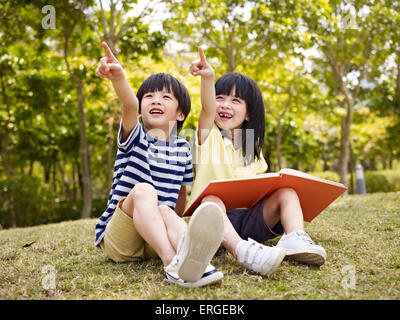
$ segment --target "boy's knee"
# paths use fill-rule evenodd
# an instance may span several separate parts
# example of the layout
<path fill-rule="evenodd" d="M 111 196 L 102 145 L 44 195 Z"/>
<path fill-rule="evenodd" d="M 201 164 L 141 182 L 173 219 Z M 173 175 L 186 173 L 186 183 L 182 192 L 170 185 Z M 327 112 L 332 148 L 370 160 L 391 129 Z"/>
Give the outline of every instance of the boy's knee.
<path fill-rule="evenodd" d="M 168 217 L 172 214 L 171 213 L 175 214 L 175 212 L 169 207 L 165 205 L 161 205 L 159 206 L 158 206 L 160 214 L 164 217 Z"/>
<path fill-rule="evenodd" d="M 138 198 L 138 197 L 149 196 L 153 196 L 157 197 L 157 193 L 155 189 L 151 184 L 147 183 L 139 183 L 134 186 L 134 187 L 130 192 L 128 196 L 129 197 L 130 197 L 134 200 Z"/>

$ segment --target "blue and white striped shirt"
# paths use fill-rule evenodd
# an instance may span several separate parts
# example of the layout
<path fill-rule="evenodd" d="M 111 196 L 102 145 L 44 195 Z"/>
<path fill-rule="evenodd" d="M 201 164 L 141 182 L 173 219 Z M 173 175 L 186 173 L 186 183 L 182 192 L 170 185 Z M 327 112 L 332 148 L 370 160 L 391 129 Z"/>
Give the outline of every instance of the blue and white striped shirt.
<path fill-rule="evenodd" d="M 193 181 L 193 175 L 192 156 L 189 143 L 184 139 L 180 137 L 172 135 L 169 141 L 161 141 L 153 138 L 147 134 L 143 126 L 138 122 L 126 140 L 122 144 L 122 123 L 120 124 L 118 136 L 118 149 L 114 169 L 112 186 L 107 204 L 107 208 L 98 220 L 95 227 L 95 233 L 96 237 L 95 244 L 98 247 L 105 234 L 105 229 L 107 224 L 110 220 L 120 199 L 126 197 L 134 186 L 138 183 L 146 182 L 152 185 L 157 191 L 159 205 L 167 205 L 174 210 L 181 186 L 191 185 Z"/>

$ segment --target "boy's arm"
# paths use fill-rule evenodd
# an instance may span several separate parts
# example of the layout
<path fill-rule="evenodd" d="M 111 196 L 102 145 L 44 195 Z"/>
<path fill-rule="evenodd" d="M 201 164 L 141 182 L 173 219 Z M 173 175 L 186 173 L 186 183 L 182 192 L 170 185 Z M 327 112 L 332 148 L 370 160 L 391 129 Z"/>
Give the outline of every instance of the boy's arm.
<path fill-rule="evenodd" d="M 216 105 L 215 88 L 214 83 L 215 75 L 214 71 L 207 61 L 202 48 L 198 47 L 200 59 L 193 62 L 190 67 L 190 71 L 193 76 L 201 75 L 201 104 L 202 106 L 199 118 L 198 125 L 198 144 L 200 145 L 204 143 L 208 136 L 213 126 L 216 112 Z"/>
<path fill-rule="evenodd" d="M 122 67 L 113 54 L 111 50 L 105 42 L 101 42 L 107 56 L 100 59 L 100 63 L 96 71 L 96 74 L 111 81 L 120 101 L 122 102 L 122 142 L 126 140 L 132 130 L 136 125 L 138 120 L 139 104 L 138 100 L 134 92 L 126 78 Z"/>
<path fill-rule="evenodd" d="M 177 201 L 174 212 L 175 211 L 179 216 L 181 216 L 183 215 L 186 204 L 186 186 L 181 186 L 181 189 L 180 189 Z"/>

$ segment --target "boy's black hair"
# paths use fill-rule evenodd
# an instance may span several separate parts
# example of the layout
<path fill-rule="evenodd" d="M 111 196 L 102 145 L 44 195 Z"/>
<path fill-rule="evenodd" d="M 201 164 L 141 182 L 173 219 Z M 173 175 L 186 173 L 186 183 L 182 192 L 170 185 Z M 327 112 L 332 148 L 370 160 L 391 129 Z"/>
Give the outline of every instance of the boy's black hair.
<path fill-rule="evenodd" d="M 147 78 L 140 86 L 137 92 L 137 97 L 139 101 L 139 114 L 141 111 L 141 102 L 144 95 L 149 92 L 161 91 L 165 88 L 168 92 L 173 94 L 178 101 L 178 109 L 183 113 L 185 117 L 183 121 L 177 121 L 177 130 L 179 131 L 182 127 L 185 120 L 190 111 L 191 107 L 191 101 L 190 96 L 186 88 L 179 80 L 172 76 L 168 74 L 164 73 L 156 73 Z"/>
<path fill-rule="evenodd" d="M 245 120 L 241 128 L 242 129 L 254 129 L 254 154 L 247 154 L 246 145 L 246 131 L 243 130 L 242 135 L 242 153 L 246 163 L 252 162 L 254 160 L 253 156 L 259 159 L 261 158 L 262 148 L 264 142 L 265 126 L 265 117 L 264 104 L 260 88 L 254 80 L 240 73 L 234 72 L 228 72 L 216 81 L 215 87 L 216 95 L 230 95 L 231 93 L 235 96 L 245 101 L 247 110 L 246 111 L 249 121 Z M 231 92 L 234 88 L 235 92 Z"/>

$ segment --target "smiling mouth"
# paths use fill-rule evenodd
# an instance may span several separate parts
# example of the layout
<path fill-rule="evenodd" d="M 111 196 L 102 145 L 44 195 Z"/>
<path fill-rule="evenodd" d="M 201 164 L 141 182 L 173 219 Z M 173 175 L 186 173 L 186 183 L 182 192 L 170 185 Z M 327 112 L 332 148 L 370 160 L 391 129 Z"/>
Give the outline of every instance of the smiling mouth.
<path fill-rule="evenodd" d="M 218 113 L 219 117 L 222 118 L 227 119 L 231 119 L 233 116 L 231 114 L 225 113 Z"/>
<path fill-rule="evenodd" d="M 150 114 L 163 114 L 164 112 L 160 109 L 151 109 L 150 112 Z"/>

